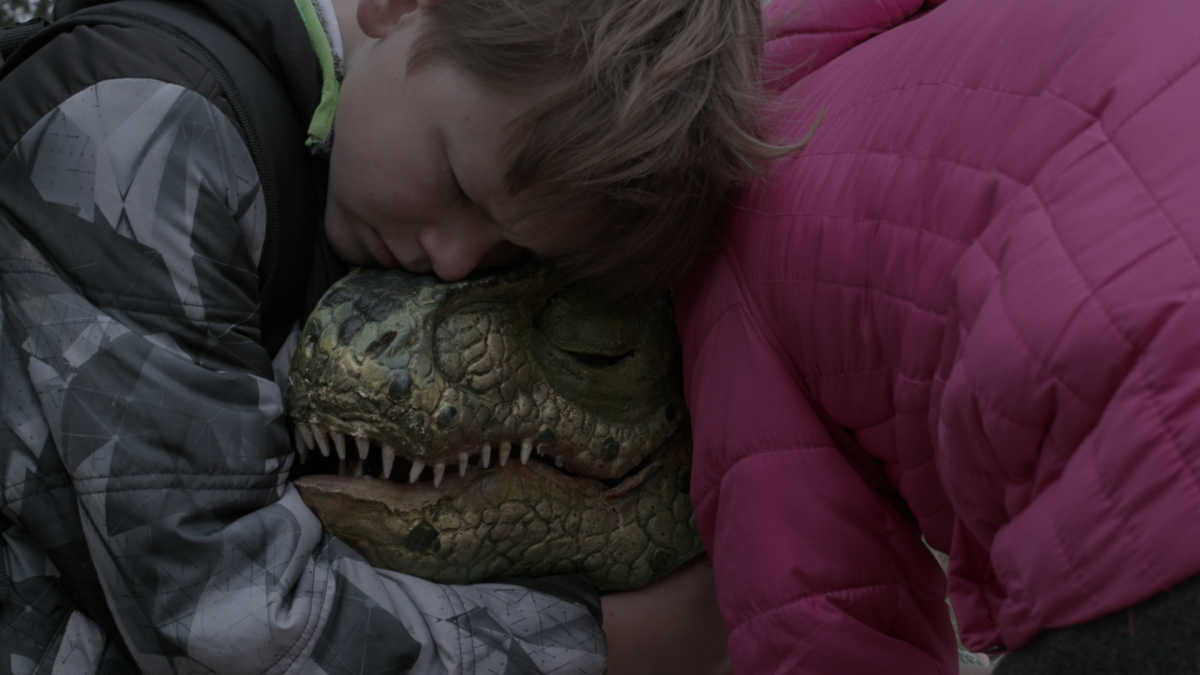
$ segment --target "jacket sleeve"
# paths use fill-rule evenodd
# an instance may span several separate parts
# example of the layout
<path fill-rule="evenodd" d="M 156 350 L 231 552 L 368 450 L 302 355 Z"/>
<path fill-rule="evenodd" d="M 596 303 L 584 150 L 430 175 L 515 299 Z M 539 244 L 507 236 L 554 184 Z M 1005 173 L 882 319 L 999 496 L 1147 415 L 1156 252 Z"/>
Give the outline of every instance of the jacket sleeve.
<path fill-rule="evenodd" d="M 0 473 L 5 478 L 4 513 L 64 570 L 61 583 L 146 672 L 282 673 L 403 672 L 423 673 L 602 672 L 605 643 L 591 592 L 553 593 L 509 585 L 445 586 L 370 567 L 355 551 L 325 533 L 287 478 L 294 457 L 270 358 L 258 342 L 258 259 L 267 233 L 262 193 L 250 156 L 234 125 L 208 99 L 176 85 L 147 79 L 104 80 L 70 97 L 30 129 L 0 162 L 0 379 L 3 383 Z M 0 595 L 8 612 L 12 597 Z"/>
<path fill-rule="evenodd" d="M 720 254 L 699 264 L 676 296 L 677 319 L 683 345 L 685 390 L 693 421 L 694 449 L 692 493 L 698 525 L 713 560 L 718 600 L 730 631 L 729 649 L 735 672 L 762 673 L 866 675 L 878 673 L 956 673 L 955 643 L 945 604 L 945 578 L 911 522 L 871 487 L 834 443 L 810 405 L 790 361 L 755 320 L 751 306 L 743 299 L 737 271 L 730 259 Z"/>
<path fill-rule="evenodd" d="M 76 673 L 117 674 L 134 672 L 135 668 L 121 645 L 77 607 L 64 590 L 59 572 L 40 547 L 22 530 L 8 522 L 0 525 L 0 636 L 0 661 L 8 673 L 47 673 L 51 675 L 71 675 Z"/>

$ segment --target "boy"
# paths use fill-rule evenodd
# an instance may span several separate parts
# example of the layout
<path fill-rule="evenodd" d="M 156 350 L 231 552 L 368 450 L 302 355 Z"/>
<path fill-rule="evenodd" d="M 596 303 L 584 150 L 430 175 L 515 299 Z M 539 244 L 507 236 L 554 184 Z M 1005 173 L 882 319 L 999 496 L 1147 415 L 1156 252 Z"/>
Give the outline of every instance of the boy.
<path fill-rule="evenodd" d="M 325 246 L 349 263 L 402 267 L 451 279 L 528 255 L 558 259 L 571 276 L 611 277 L 618 292 L 665 285 L 702 241 L 681 236 L 713 218 L 728 186 L 764 151 L 754 133 L 759 27 L 758 0 L 517 1 L 450 0 L 194 1 L 270 68 L 295 108 L 277 116 L 278 128 L 308 128 L 313 164 L 284 185 L 265 173 L 233 120 L 260 113 L 223 89 L 222 79 L 162 31 L 104 24 L 74 27 L 37 50 L 0 82 L 0 343 L 0 464 L 5 480 L 0 559 L 0 657 L 15 672 L 518 672 L 602 672 L 607 650 L 595 593 L 567 580 L 452 588 L 369 567 L 355 552 L 326 534 L 286 480 L 292 457 L 276 374 L 287 361 L 286 335 L 327 283 L 345 270 Z M 639 638 L 685 673 L 724 650 L 720 621 L 703 623 L 713 635 L 693 636 L 660 619 L 712 610 L 707 568 L 700 565 L 642 593 L 603 599 L 610 670 L 654 664 L 629 651 Z M 664 613 L 646 620 L 639 601 Z M 650 257 L 669 238 L 672 254 Z M 310 216 L 325 213 L 324 233 Z"/>

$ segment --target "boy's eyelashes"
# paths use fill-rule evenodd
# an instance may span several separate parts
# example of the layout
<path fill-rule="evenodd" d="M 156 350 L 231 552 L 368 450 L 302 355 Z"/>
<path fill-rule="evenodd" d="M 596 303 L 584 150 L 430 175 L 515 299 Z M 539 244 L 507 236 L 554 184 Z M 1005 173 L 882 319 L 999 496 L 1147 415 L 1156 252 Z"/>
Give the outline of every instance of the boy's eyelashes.
<path fill-rule="evenodd" d="M 499 226 L 499 222 L 494 218 L 490 212 L 470 196 L 463 187 L 452 167 L 448 170 L 451 188 L 453 193 L 452 197 L 455 203 L 461 204 L 469 208 L 483 216 L 489 222 Z"/>
<path fill-rule="evenodd" d="M 452 191 L 457 199 L 468 203 L 472 201 L 462 186 L 452 166 L 448 170 Z"/>

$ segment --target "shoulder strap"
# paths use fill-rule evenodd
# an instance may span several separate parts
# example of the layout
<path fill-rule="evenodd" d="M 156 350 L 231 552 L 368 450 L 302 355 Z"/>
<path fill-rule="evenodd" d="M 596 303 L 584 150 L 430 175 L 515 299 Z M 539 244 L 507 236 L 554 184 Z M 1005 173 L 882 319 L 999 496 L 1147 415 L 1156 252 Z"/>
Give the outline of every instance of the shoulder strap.
<path fill-rule="evenodd" d="M 258 172 L 267 212 L 268 229 L 259 267 L 260 284 L 262 341 L 273 355 L 283 343 L 294 319 L 303 313 L 307 279 L 318 234 L 317 224 L 322 212 L 318 205 L 322 190 L 314 189 L 314 160 L 305 146 L 307 120 L 294 107 L 282 83 L 252 51 L 203 8 L 182 0 L 123 0 L 87 7 L 57 20 L 22 43 L 0 70 L 0 77 L 52 37 L 75 26 L 110 25 L 153 28 L 174 36 L 182 49 L 210 67 L 207 72 L 216 79 L 247 144 Z"/>

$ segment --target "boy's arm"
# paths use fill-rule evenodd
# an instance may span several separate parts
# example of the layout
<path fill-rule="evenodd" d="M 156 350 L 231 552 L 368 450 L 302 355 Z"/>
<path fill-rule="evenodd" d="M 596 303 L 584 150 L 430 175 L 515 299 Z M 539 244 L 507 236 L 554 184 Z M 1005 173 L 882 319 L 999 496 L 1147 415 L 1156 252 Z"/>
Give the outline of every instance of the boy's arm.
<path fill-rule="evenodd" d="M 705 555 L 644 589 L 603 596 L 602 603 L 608 650 L 607 675 L 729 675 L 732 671 L 726 648 L 727 633 L 717 604 L 710 560 Z"/>
<path fill-rule="evenodd" d="M 25 532 L 4 520 L 0 520 L 0 637 L 0 663 L 8 673 L 44 673 L 48 675 L 73 675 L 87 673 L 120 675 L 135 672 L 135 667 L 119 643 L 111 639 L 107 633 L 76 606 L 64 591 L 59 572 L 43 551 Z"/>
<path fill-rule="evenodd" d="M 140 669 L 150 672 L 544 672 L 600 673 L 604 666 L 604 643 L 593 593 L 550 592 L 512 585 L 444 586 L 373 568 L 340 541 L 327 535 L 286 478 L 294 457 L 268 355 L 259 343 L 258 260 L 266 234 L 262 195 L 251 159 L 233 124 L 206 98 L 171 83 L 132 78 L 103 81 L 73 95 L 26 132 L 0 164 L 0 383 L 0 417 L 10 427 L 0 451 L 7 518 L 21 526 L 64 572 L 63 586 L 100 625 L 110 625 Z"/>

